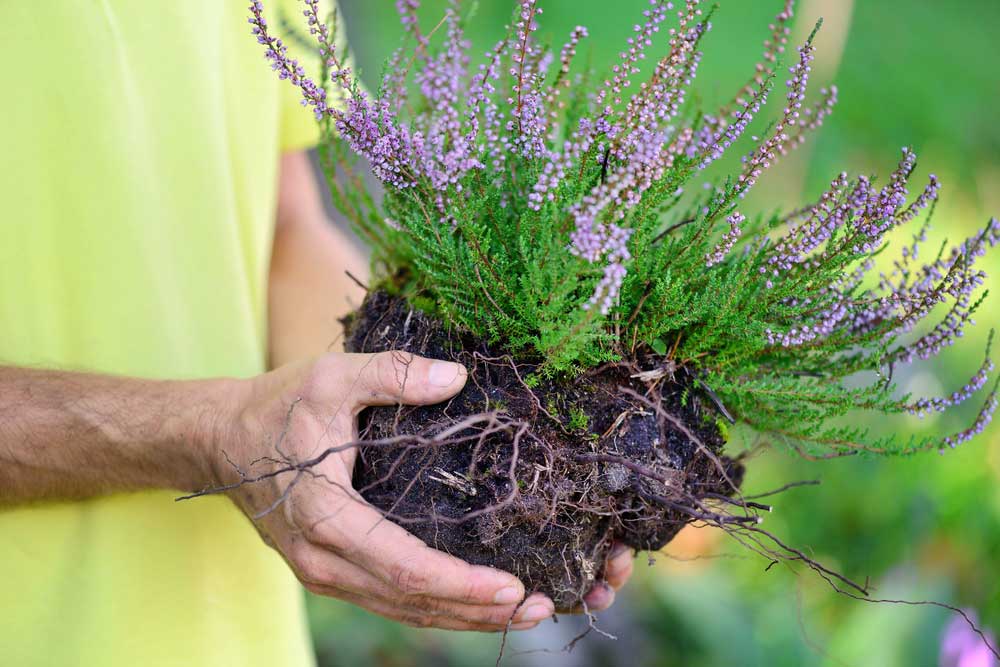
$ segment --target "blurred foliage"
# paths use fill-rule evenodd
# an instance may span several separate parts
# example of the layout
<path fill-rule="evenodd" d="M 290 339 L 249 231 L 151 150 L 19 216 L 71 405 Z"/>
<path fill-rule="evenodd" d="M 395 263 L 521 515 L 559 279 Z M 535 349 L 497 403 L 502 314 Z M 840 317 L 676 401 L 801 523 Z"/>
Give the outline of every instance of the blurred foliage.
<path fill-rule="evenodd" d="M 764 177 L 749 209 L 770 210 L 819 192 L 838 171 L 888 174 L 902 145 L 913 145 L 921 159 L 915 182 L 933 170 L 944 184 L 935 226 L 938 239 L 970 232 L 1000 210 L 1000 89 L 995 31 L 1000 22 L 1000 1 L 965 0 L 960 7 L 924 0 L 857 0 L 823 0 L 800 2 L 798 41 L 819 17 L 851 19 L 846 44 L 839 44 L 836 30 L 822 32 L 818 40 L 817 86 L 836 81 L 841 91 L 839 108 L 808 147 Z M 777 566 L 764 573 L 767 562 L 708 529 L 693 530 L 666 549 L 684 559 L 714 554 L 711 559 L 676 561 L 659 556 L 655 568 L 640 567 L 627 595 L 600 620 L 620 636 L 617 649 L 598 636 L 583 641 L 570 658 L 559 653 L 571 621 L 513 638 L 504 665 L 639 665 L 715 667 L 725 665 L 898 667 L 936 665 L 941 634 L 951 614 L 938 608 L 869 604 L 843 598 L 807 570 Z M 822 485 L 794 489 L 774 498 L 767 528 L 857 581 L 871 577 L 875 596 L 938 600 L 978 610 L 984 625 L 1000 630 L 1000 583 L 996 563 L 1000 542 L 1000 431 L 995 424 L 985 435 L 955 451 L 894 460 L 853 459 L 810 464 L 783 450 L 766 450 L 753 459 L 745 488 L 756 493 L 795 480 L 822 479 Z M 499 637 L 410 630 L 388 623 L 346 605 L 310 597 L 312 627 L 322 666 L 492 665 L 499 647 Z M 697 86 L 710 105 L 723 100 L 744 80 L 781 0 L 720 0 Z M 590 50 L 594 65 L 611 64 L 647 0 L 545 0 L 540 34 L 558 42 L 578 23 L 591 28 Z M 341 0 L 356 56 L 368 85 L 377 84 L 381 63 L 401 36 L 391 0 Z M 905 389 L 949 392 L 959 387 L 980 362 L 981 344 L 971 344 L 900 376 Z M 469 37 L 484 52 L 502 34 L 513 4 L 507 0 L 481 0 Z M 989 329 L 999 321 L 1000 299 L 990 299 L 970 337 L 983 342 Z M 445 0 L 424 0 L 423 25 L 433 26 L 442 14 Z M 952 431 L 968 414 L 914 425 Z M 518 653 L 539 647 L 556 653 Z"/>

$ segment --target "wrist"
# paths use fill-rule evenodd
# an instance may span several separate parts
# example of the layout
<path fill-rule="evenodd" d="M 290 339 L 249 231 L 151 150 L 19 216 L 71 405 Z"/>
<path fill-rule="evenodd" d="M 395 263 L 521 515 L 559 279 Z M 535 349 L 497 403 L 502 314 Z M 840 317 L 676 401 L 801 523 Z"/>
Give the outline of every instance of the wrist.
<path fill-rule="evenodd" d="M 193 401 L 188 418 L 183 420 L 178 434 L 186 464 L 181 472 L 180 488 L 187 490 L 197 490 L 221 486 L 231 482 L 235 471 L 228 461 L 239 462 L 243 457 L 239 454 L 246 440 L 243 419 L 244 410 L 250 390 L 248 380 L 224 378 L 198 381 L 191 394 Z"/>

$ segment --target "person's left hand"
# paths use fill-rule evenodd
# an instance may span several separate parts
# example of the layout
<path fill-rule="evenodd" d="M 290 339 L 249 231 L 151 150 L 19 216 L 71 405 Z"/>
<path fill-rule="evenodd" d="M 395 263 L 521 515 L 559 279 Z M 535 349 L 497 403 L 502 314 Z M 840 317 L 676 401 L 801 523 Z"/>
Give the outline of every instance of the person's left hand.
<path fill-rule="evenodd" d="M 612 548 L 606 561 L 603 580 L 596 582 L 594 586 L 584 597 L 586 608 L 582 605 L 573 610 L 577 613 L 590 612 L 605 610 L 613 604 L 616 594 L 627 582 L 633 573 L 634 553 L 632 549 L 621 543 L 616 543 Z"/>

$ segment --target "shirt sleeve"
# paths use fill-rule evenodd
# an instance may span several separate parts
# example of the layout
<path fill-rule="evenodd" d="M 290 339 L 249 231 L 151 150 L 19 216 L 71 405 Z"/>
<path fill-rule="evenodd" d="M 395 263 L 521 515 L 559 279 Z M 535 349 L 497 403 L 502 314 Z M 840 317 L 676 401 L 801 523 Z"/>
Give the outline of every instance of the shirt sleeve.
<path fill-rule="evenodd" d="M 281 89 L 280 111 L 279 144 L 281 152 L 292 152 L 309 149 L 316 146 L 319 141 L 320 135 L 319 124 L 310 108 L 301 104 L 302 97 L 298 89 L 288 85 L 283 85 Z"/>

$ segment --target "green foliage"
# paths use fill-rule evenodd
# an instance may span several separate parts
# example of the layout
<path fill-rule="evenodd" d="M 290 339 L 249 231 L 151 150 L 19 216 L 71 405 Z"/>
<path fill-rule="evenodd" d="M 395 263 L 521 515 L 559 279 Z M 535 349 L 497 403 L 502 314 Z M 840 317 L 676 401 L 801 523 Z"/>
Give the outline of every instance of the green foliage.
<path fill-rule="evenodd" d="M 731 551 L 717 558 L 673 547 L 684 563 L 657 554 L 655 568 L 637 560 L 636 579 L 620 593 L 615 607 L 597 620 L 605 627 L 617 617 L 636 619 L 618 642 L 584 640 L 571 655 L 580 663 L 604 659 L 617 647 L 636 665 L 818 667 L 839 664 L 909 667 L 934 661 L 949 615 L 935 608 L 871 605 L 841 597 L 819 583 L 778 566 L 763 574 L 768 561 L 749 557 L 738 543 L 713 542 L 709 531 L 694 532 L 699 549 Z M 983 625 L 1000 630 L 1000 577 L 995 576 L 995 555 L 1000 551 L 997 430 L 953 455 L 881 460 L 840 459 L 817 466 L 798 457 L 766 453 L 754 459 L 745 488 L 748 494 L 770 490 L 790 481 L 822 478 L 822 484 L 793 490 L 772 499 L 776 511 L 766 519 L 790 544 L 808 545 L 815 554 L 834 554 L 838 569 L 861 580 L 870 575 L 883 597 L 940 600 L 978 611 Z M 823 187 L 846 159 L 865 169 L 880 162 L 886 150 L 916 139 L 925 144 L 924 155 L 946 182 L 949 196 L 937 212 L 938 228 L 954 234 L 990 211 L 990 175 L 1000 173 L 1000 126 L 982 111 L 995 102 L 991 31 L 1000 21 L 1000 5 L 993 0 L 974 0 L 960 12 L 899 0 L 855 3 L 847 50 L 837 80 L 852 97 L 825 126 L 808 167 L 790 163 L 763 182 L 749 204 L 801 192 L 803 170 L 810 188 Z M 482 636 L 405 628 L 331 599 L 309 597 L 314 638 L 324 667 L 387 663 L 400 666 L 494 664 L 500 640 L 484 641 Z M 774 14 L 768 3 L 724 0 L 703 66 L 706 95 L 735 86 L 745 74 L 744 56 L 756 54 L 758 40 L 746 26 L 762 25 Z M 601 34 L 625 34 L 645 0 L 628 3 L 550 2 L 542 29 L 561 35 L 578 23 L 601 28 Z M 380 3 L 344 3 L 360 36 L 354 47 L 366 72 L 377 74 L 380 60 L 400 32 L 393 14 Z M 550 630 L 511 634 L 502 665 L 537 665 L 549 658 L 539 648 L 558 652 L 565 640 L 550 634 L 574 620 L 566 616 Z M 982 332 L 926 370 L 947 387 L 964 382 L 965 369 L 980 362 Z M 475 52 L 486 51 L 497 40 L 509 13 L 505 3 L 482 3 L 480 19 L 470 30 Z M 895 421 L 888 426 L 907 438 L 911 430 L 941 431 L 959 427 L 955 415 Z M 605 63 L 620 50 L 617 41 L 603 38 L 590 44 L 594 62 Z M 424 0 L 422 17 L 429 26 L 439 20 L 447 0 Z M 876 411 L 857 416 L 856 423 L 877 428 L 886 422 Z M 994 298 L 978 318 L 987 326 L 1000 315 Z M 925 375 L 895 373 L 901 385 Z M 667 354 L 675 341 L 665 339 L 656 353 Z M 950 55 L 944 59 L 929 43 L 941 45 Z M 832 5 L 812 8 L 830 15 Z M 829 38 L 820 43 L 828 54 Z"/>
<path fill-rule="evenodd" d="M 408 187 L 389 186 L 378 203 L 359 178 L 344 127 L 324 117 L 323 156 L 335 202 L 372 247 L 377 283 L 449 323 L 541 364 L 540 376 L 569 376 L 610 361 L 655 360 L 691 370 L 740 421 L 811 456 L 907 453 L 941 445 L 938 437 L 901 442 L 874 437 L 851 421 L 857 411 L 902 415 L 916 411 L 910 397 L 900 397 L 891 379 L 895 365 L 913 357 L 913 326 L 931 315 L 936 303 L 951 303 L 936 327 L 970 319 L 984 296 L 972 294 L 983 278 L 971 263 L 999 234 L 993 223 L 980 234 L 930 264 L 915 265 L 912 252 L 892 261 L 893 273 L 874 287 L 862 280 L 873 267 L 886 265 L 888 242 L 870 232 L 873 226 L 891 228 L 912 223 L 937 194 L 882 212 L 882 199 L 904 190 L 913 167 L 909 153 L 881 191 L 862 178 L 835 182 L 821 200 L 788 214 L 758 215 L 735 227 L 744 196 L 759 174 L 751 172 L 756 155 L 767 165 L 788 149 L 788 135 L 797 132 L 791 111 L 763 128 L 744 171 L 714 183 L 705 179 L 706 149 L 676 150 L 633 199 L 617 193 L 599 213 L 595 225 L 629 230 L 625 280 L 613 295 L 602 283 L 609 260 L 592 261 L 573 251 L 576 211 L 611 179 L 637 169 L 633 154 L 618 152 L 615 135 L 606 134 L 584 148 L 538 206 L 531 195 L 565 141 L 577 141 L 579 121 L 604 116 L 624 134 L 634 119 L 627 100 L 610 105 L 607 113 L 594 108 L 593 95 L 605 78 L 580 75 L 550 128 L 545 152 L 530 155 L 512 148 L 523 129 L 513 121 L 500 130 L 506 142 L 502 169 L 465 169 L 443 189 L 434 189 L 429 178 L 417 176 Z M 671 126 L 712 137 L 713 124 L 737 116 L 735 101 L 714 115 L 692 101 L 679 107 Z M 736 96 L 762 100 L 774 85 L 776 67 L 770 66 Z M 494 98 L 500 102 L 517 97 L 523 74 L 502 68 Z M 416 127 L 426 130 L 440 111 L 430 99 L 411 100 Z M 843 212 L 828 236 L 796 255 L 788 249 L 818 234 L 833 208 Z M 538 91 L 558 91 L 563 71 L 540 78 Z M 916 274 L 938 274 L 909 302 Z M 399 90 L 383 84 L 380 102 L 392 106 Z M 432 46 L 425 62 L 445 57 L 450 37 L 439 47 Z M 832 328 L 826 325 L 839 306 L 849 311 Z M 454 136 L 437 149 L 445 153 L 461 146 Z M 484 163 L 492 146 L 487 142 L 475 145 Z M 979 417 L 988 417 L 995 394 L 990 394 Z M 798 66 L 805 72 L 812 36 Z M 461 28 L 454 15 L 449 22 L 450 36 Z M 513 28 L 505 43 L 515 43 L 522 36 Z M 815 115 L 829 106 L 826 99 L 811 109 Z M 898 308 L 884 308 L 887 299 L 900 299 Z M 702 30 L 692 42 L 698 48 L 707 31 Z M 595 307 L 604 297 L 612 301 L 607 309 Z M 865 202 L 851 203 L 862 190 Z M 969 434 L 962 430 L 948 444 Z"/>
<path fill-rule="evenodd" d="M 571 430 L 578 431 L 586 431 L 589 427 L 589 418 L 586 412 L 579 408 L 576 407 L 571 410 L 568 426 Z"/>

